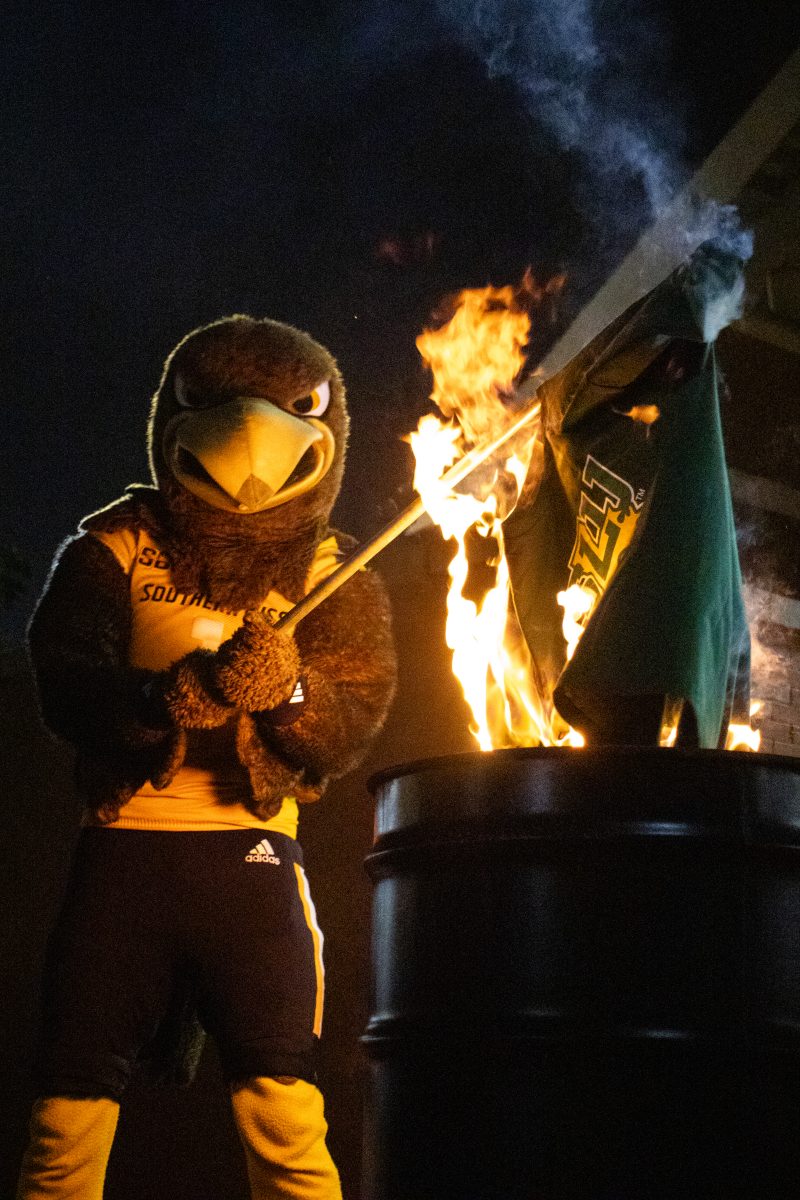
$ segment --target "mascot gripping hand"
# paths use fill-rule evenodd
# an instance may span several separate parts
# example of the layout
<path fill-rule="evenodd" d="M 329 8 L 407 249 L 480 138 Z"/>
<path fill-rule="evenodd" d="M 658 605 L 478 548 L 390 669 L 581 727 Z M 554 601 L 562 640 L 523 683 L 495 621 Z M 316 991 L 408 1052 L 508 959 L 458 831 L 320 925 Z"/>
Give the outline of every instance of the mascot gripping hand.
<path fill-rule="evenodd" d="M 352 769 L 385 718 L 394 688 L 395 666 L 386 596 L 376 576 L 362 570 L 299 624 L 294 638 L 271 625 L 336 565 L 346 543 L 327 523 L 341 483 L 348 422 L 343 385 L 332 355 L 303 332 L 273 321 L 236 315 L 188 334 L 167 361 L 149 420 L 149 449 L 155 486 L 140 486 L 85 521 L 59 554 L 28 632 L 44 718 L 53 731 L 76 745 L 79 789 L 86 811 L 65 900 L 48 952 L 36 1103 L 19 1185 L 20 1200 L 100 1200 L 122 1093 L 137 1059 L 169 1055 L 191 1073 L 197 1045 L 186 1029 L 207 1030 L 216 1038 L 246 1156 L 252 1196 L 330 1200 L 341 1195 L 337 1172 L 326 1148 L 322 1099 L 315 1085 L 314 1055 L 321 1024 L 323 991 L 322 944 L 296 838 L 298 804 L 318 799 L 330 779 Z"/>

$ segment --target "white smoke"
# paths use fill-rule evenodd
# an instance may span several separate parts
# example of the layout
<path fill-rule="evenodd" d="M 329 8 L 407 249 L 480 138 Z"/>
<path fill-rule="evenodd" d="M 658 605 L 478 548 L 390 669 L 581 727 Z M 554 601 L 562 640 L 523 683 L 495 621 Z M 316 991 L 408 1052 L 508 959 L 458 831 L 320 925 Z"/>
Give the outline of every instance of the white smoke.
<path fill-rule="evenodd" d="M 649 0 L 432 0 L 409 0 L 388 6 L 380 0 L 363 0 L 342 49 L 351 77 L 364 80 L 398 64 L 428 57 L 435 71 L 435 46 L 458 45 L 483 66 L 487 78 L 508 85 L 532 123 L 531 154 L 547 178 L 548 153 L 562 154 L 577 165 L 569 174 L 570 195 L 564 200 L 582 212 L 590 227 L 594 267 L 586 264 L 590 277 L 596 267 L 603 275 L 605 251 L 616 253 L 640 231 L 654 223 L 672 204 L 690 175 L 683 153 L 686 140 L 684 97 L 670 66 L 670 32 L 665 15 Z M 696 202 L 673 225 L 667 236 L 685 241 L 687 259 L 701 240 L 716 240 L 744 260 L 750 253 L 733 207 Z"/>
<path fill-rule="evenodd" d="M 685 135 L 680 104 L 666 66 L 668 34 L 642 0 L 436 0 L 436 9 L 454 37 L 484 62 L 489 76 L 509 80 L 532 117 L 565 152 L 579 155 L 587 172 L 583 206 L 600 238 L 607 231 L 634 231 L 656 220 L 670 205 L 689 174 L 681 153 Z M 693 246 L 710 239 L 746 260 L 752 252 L 752 240 L 740 227 L 735 207 L 695 201 L 670 236 L 684 236 Z M 717 330 L 731 319 L 730 312 L 718 315 Z"/>
<path fill-rule="evenodd" d="M 632 14 L 596 0 L 437 0 L 437 8 L 455 36 L 483 60 L 490 75 L 511 81 L 534 119 L 550 132 L 563 150 L 580 152 L 595 177 L 636 179 L 643 190 L 650 216 L 656 216 L 674 193 L 681 174 L 673 149 L 666 144 L 666 129 L 675 127 L 660 114 L 660 130 L 640 115 L 654 112 L 643 71 L 646 41 L 631 28 Z"/>

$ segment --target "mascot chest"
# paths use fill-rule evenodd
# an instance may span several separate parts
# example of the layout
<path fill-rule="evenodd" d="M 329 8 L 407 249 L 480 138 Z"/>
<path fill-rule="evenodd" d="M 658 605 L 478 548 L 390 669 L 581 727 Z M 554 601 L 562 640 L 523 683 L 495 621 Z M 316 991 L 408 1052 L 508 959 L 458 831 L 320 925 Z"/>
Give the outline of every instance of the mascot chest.
<path fill-rule="evenodd" d="M 245 611 L 232 612 L 217 605 L 204 593 L 180 591 L 173 583 L 169 559 L 145 530 L 126 529 L 94 534 L 111 550 L 130 581 L 132 624 L 129 660 L 131 666 L 152 670 L 163 670 L 187 653 L 198 648 L 214 651 L 241 626 Z M 277 592 L 271 590 L 259 606 L 272 623 L 292 608 L 292 603 Z M 329 539 L 318 548 L 309 578 L 318 576 L 320 564 L 332 556 L 330 543 L 335 539 Z"/>

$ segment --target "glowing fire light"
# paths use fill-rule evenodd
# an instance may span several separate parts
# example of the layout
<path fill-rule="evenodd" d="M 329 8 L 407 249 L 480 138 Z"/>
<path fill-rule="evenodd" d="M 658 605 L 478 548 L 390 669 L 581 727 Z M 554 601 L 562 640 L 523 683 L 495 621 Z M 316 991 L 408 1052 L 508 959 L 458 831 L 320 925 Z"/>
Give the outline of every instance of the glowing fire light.
<path fill-rule="evenodd" d="M 673 748 L 677 740 L 678 724 L 675 723 L 663 729 L 661 735 L 659 744 L 663 747 Z"/>
<path fill-rule="evenodd" d="M 470 445 L 492 436 L 509 423 L 509 414 L 500 397 L 503 392 L 509 392 L 525 361 L 524 349 L 530 327 L 529 315 L 517 304 L 513 288 L 488 288 L 463 291 L 451 320 L 439 330 L 425 332 L 417 338 L 417 349 L 433 371 L 434 387 L 431 398 L 445 416 L 455 416 Z"/>
<path fill-rule="evenodd" d="M 751 724 L 737 723 L 731 723 L 728 728 L 725 749 L 730 750 L 749 750 L 755 752 L 759 750 L 761 739 L 761 734 L 760 730 L 753 729 Z M 751 705 L 749 714 L 751 719 L 762 709 L 762 701 L 754 701 Z"/>
<path fill-rule="evenodd" d="M 574 584 L 565 591 L 559 592 L 556 597 L 558 603 L 564 610 L 564 617 L 562 623 L 562 630 L 567 646 L 566 655 L 568 662 L 572 658 L 578 642 L 583 633 L 586 622 L 591 614 L 596 598 L 595 593 L 579 584 Z"/>
<path fill-rule="evenodd" d="M 511 745 L 582 744 L 582 739 L 561 720 L 550 702 L 536 694 L 527 646 L 510 612 L 510 582 L 503 544 L 502 519 L 516 502 L 526 475 L 538 429 L 535 420 L 504 452 L 503 461 L 493 461 L 466 482 L 473 491 L 453 491 L 439 484 L 445 470 L 472 447 L 492 438 L 510 426 L 516 415 L 503 403 L 524 363 L 524 350 L 530 325 L 528 314 L 519 304 L 514 288 L 487 288 L 463 292 L 451 320 L 439 330 L 423 333 L 416 344 L 435 374 L 433 398 L 443 415 L 454 419 L 448 425 L 428 414 L 409 437 L 416 460 L 414 485 L 446 539 L 455 539 L 457 549 L 449 567 L 446 640 L 453 653 L 453 670 L 459 680 L 473 715 L 472 732 L 482 750 Z M 489 564 L 495 573 L 494 582 L 477 601 L 464 595 L 469 569 L 465 538 L 473 526 L 492 549 Z"/>

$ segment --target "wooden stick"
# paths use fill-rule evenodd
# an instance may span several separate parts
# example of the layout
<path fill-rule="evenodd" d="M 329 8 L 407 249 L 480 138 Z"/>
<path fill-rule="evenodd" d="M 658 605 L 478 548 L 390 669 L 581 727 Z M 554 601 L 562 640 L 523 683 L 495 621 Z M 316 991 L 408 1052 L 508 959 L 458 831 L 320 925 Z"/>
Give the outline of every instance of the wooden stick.
<path fill-rule="evenodd" d="M 339 567 L 316 586 L 292 609 L 275 623 L 275 628 L 290 632 L 299 622 L 425 513 L 425 505 L 419 497 L 372 538 L 354 551 Z M 444 474 L 438 483 L 442 491 L 450 491 L 468 475 L 500 449 L 539 415 L 541 404 L 535 403 L 527 409 L 500 435 L 491 442 L 470 451 Z"/>

